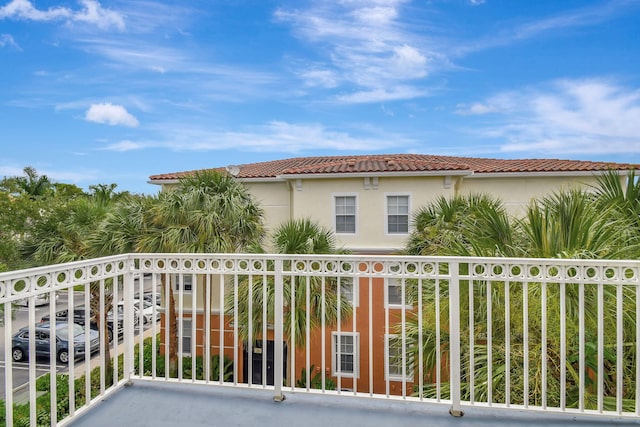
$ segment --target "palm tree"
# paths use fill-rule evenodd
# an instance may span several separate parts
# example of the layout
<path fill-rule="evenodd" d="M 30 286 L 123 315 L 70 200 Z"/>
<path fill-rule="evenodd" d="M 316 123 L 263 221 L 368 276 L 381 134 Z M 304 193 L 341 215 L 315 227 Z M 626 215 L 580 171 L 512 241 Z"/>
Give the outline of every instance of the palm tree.
<path fill-rule="evenodd" d="M 488 195 L 480 194 L 469 194 L 448 199 L 443 196 L 439 197 L 431 203 L 418 209 L 413 218 L 414 226 L 405 251 L 413 255 L 474 255 L 478 256 L 505 255 L 513 255 L 513 229 L 505 209 L 501 201 Z M 476 232 L 472 239 L 468 231 L 471 227 Z"/>
<path fill-rule="evenodd" d="M 612 215 L 612 217 L 621 222 L 620 226 L 618 230 L 628 241 L 625 246 L 627 250 L 621 257 L 632 259 L 637 255 L 640 238 L 640 180 L 633 170 L 624 180 L 617 171 L 610 171 L 597 177 L 597 184 L 592 187 L 593 192 L 596 204 L 599 209 L 605 210 Z"/>
<path fill-rule="evenodd" d="M 304 348 L 306 340 L 307 323 L 310 331 L 317 329 L 324 322 L 327 327 L 350 318 L 352 311 L 351 301 L 339 295 L 339 281 L 335 278 L 323 278 L 315 276 L 308 278 L 297 276 L 283 278 L 283 296 L 284 310 L 283 317 L 284 333 L 290 348 L 293 342 L 297 348 Z M 261 338 L 264 330 L 263 313 L 266 309 L 267 323 L 273 324 L 275 312 L 275 283 L 272 277 L 255 277 L 251 280 L 245 278 L 239 282 L 237 295 L 238 329 L 240 337 L 245 341 Z M 336 242 L 332 232 L 309 219 L 288 220 L 275 229 L 266 245 L 271 252 L 283 254 L 334 254 L 347 252 L 336 247 Z M 234 315 L 236 294 L 230 291 L 226 296 L 227 315 Z M 264 252 L 264 248 L 258 247 L 253 251 Z M 296 356 L 292 350 L 289 355 L 292 359 Z"/>
<path fill-rule="evenodd" d="M 512 221 L 490 204 L 465 204 L 454 200 L 429 206 L 419 212 L 430 212 L 430 218 L 447 218 L 451 220 L 426 222 L 434 229 L 416 227 L 417 237 L 426 230 L 429 237 L 441 235 L 438 227 L 443 226 L 445 232 L 456 236 L 448 246 L 440 251 L 433 238 L 422 243 L 414 239 L 410 248 L 436 248 L 435 255 L 487 255 L 556 258 L 615 258 L 624 253 L 629 245 L 628 235 L 622 226 L 629 223 L 618 220 L 611 207 L 596 203 L 596 196 L 577 190 L 566 190 L 532 202 L 524 218 Z M 492 349 L 474 338 L 475 357 L 463 360 L 463 372 L 475 372 L 475 398 L 486 396 L 489 384 L 494 387 L 494 402 L 507 398 L 499 393 L 499 386 L 506 381 L 506 357 L 511 357 L 512 399 L 524 399 L 522 378 L 527 375 L 535 375 L 529 384 L 540 384 L 541 349 L 530 347 L 530 354 L 524 354 L 521 334 L 516 332 L 523 328 L 523 285 L 514 281 L 509 284 L 510 325 L 503 324 L 506 300 L 504 285 L 497 285 L 487 281 L 475 281 L 473 289 L 466 286 L 461 287 L 461 324 L 466 328 L 470 311 L 468 293 L 473 291 L 475 336 L 487 334 L 487 310 L 491 311 L 494 322 L 488 326 L 492 335 Z M 425 373 L 435 368 L 436 353 L 449 351 L 435 340 L 435 316 L 440 316 L 442 343 L 447 343 L 448 292 L 445 286 L 441 286 L 440 295 L 435 295 L 434 284 L 425 281 L 423 291 L 423 324 L 419 325 L 417 312 L 408 316 L 405 332 L 413 343 L 410 357 L 418 358 L 418 346 L 422 344 Z M 560 290 L 555 286 L 528 282 L 528 330 L 531 343 L 542 342 L 541 307 L 543 303 L 547 305 L 547 355 L 553 363 L 560 364 L 560 337 L 558 331 L 560 311 Z M 566 352 L 577 354 L 577 323 L 579 298 L 576 286 L 567 283 L 565 293 L 568 343 Z M 585 330 L 594 330 L 597 314 L 595 287 L 585 287 Z M 553 393 L 551 384 L 559 384 L 559 377 L 549 375 L 549 403 L 560 398 Z M 506 355 L 505 326 L 516 333 L 509 340 L 511 355 Z M 494 368 L 490 379 L 486 366 L 489 349 L 492 355 Z M 407 286 L 407 298 L 417 300 L 416 286 Z M 431 397 L 437 392 L 435 387 L 427 386 L 421 393 Z M 462 331 L 463 349 L 469 346 L 469 331 Z M 528 357 L 531 372 L 522 372 L 521 361 Z M 462 393 L 470 396 L 469 382 L 462 382 Z M 534 389 L 530 391 L 530 398 L 539 400 L 541 391 Z M 492 307 L 486 307 L 487 291 L 491 294 Z M 568 361 L 567 372 L 576 372 L 572 361 Z M 419 344 L 418 335 L 420 325 L 423 332 L 423 340 Z M 546 289 L 546 301 L 541 300 L 543 285 Z M 436 301 L 441 305 L 441 313 L 435 311 Z M 578 387 L 570 377 L 568 387 Z M 616 313 L 604 313 L 611 320 Z M 453 212 L 464 212 L 458 217 L 449 213 Z M 479 211 L 470 206 L 484 206 Z M 474 359 L 474 366 L 467 365 Z M 577 405 L 577 400 L 569 403 Z"/>
<path fill-rule="evenodd" d="M 21 190 L 32 198 L 43 197 L 52 191 L 52 183 L 46 175 L 39 175 L 34 167 L 28 166 L 23 169 L 26 176 L 22 177 L 16 177 L 15 182 Z"/>
<path fill-rule="evenodd" d="M 137 243 L 137 249 L 142 252 L 183 253 L 215 253 L 240 251 L 262 237 L 262 211 L 246 188 L 231 175 L 213 170 L 195 172 L 193 175 L 181 179 L 177 187 L 159 196 L 157 203 L 153 203 L 144 214 L 143 232 Z M 177 322 L 173 292 L 169 292 L 167 313 L 169 332 L 169 374 L 176 376 L 178 365 L 178 343 Z M 165 292 L 168 285 L 163 274 L 161 281 Z"/>

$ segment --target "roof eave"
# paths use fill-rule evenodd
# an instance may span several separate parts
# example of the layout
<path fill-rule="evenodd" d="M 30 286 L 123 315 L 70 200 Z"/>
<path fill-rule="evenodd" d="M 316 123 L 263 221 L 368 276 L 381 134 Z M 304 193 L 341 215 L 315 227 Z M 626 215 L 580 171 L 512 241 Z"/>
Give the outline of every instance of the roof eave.
<path fill-rule="evenodd" d="M 586 176 L 603 175 L 609 172 L 606 170 L 596 171 L 539 171 L 517 172 L 490 172 L 486 173 L 482 172 L 476 172 L 467 178 L 495 178 L 514 177 L 518 178 L 537 177 L 545 176 L 547 177 Z M 620 175 L 625 176 L 631 173 L 631 170 L 616 170 Z"/>
<path fill-rule="evenodd" d="M 396 172 L 392 171 L 364 172 L 352 172 L 330 173 L 317 173 L 295 174 L 282 174 L 277 176 L 277 178 L 290 180 L 293 179 L 307 179 L 311 178 L 316 179 L 320 179 L 362 177 L 404 177 L 427 176 L 465 176 L 472 175 L 474 171 L 468 170 L 440 170 L 438 171 L 400 171 Z"/>

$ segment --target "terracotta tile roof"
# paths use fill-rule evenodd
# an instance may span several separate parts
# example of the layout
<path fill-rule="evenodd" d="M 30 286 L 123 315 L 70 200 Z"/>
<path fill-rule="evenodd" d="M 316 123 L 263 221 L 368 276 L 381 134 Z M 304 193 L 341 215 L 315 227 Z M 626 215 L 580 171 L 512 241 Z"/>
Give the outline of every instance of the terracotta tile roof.
<path fill-rule="evenodd" d="M 497 159 L 428 155 L 413 154 L 389 154 L 385 155 L 375 155 L 302 157 L 238 165 L 239 169 L 237 178 L 272 178 L 289 175 L 337 174 L 362 173 L 425 172 L 467 171 L 474 174 L 495 173 L 560 172 L 589 172 L 604 171 L 609 169 L 618 170 L 640 169 L 640 165 L 620 163 L 553 159 Z M 193 173 L 196 171 L 181 172 L 160 174 L 151 176 L 150 181 L 165 180 L 174 180 Z M 215 169 L 224 171 L 228 168 L 220 167 Z"/>

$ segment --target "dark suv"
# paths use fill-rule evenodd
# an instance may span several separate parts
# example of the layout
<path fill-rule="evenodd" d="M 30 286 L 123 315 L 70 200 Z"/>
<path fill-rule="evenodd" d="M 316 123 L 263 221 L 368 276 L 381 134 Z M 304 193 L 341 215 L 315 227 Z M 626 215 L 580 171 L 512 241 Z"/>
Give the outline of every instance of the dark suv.
<path fill-rule="evenodd" d="M 84 326 L 86 317 L 86 310 L 84 306 L 74 308 L 73 319 L 74 323 Z M 113 331 L 113 319 L 108 319 L 105 314 L 105 319 L 107 322 L 107 330 L 109 342 L 112 341 L 114 336 Z M 56 321 L 66 322 L 68 319 L 68 309 L 57 311 L 56 314 Z M 94 320 L 90 320 L 90 329 L 94 330 L 98 330 L 98 325 Z M 118 321 L 118 336 L 121 336 L 123 332 L 123 326 L 121 321 Z M 50 318 L 49 314 L 42 317 L 41 322 L 49 322 Z M 93 311 L 89 315 L 89 319 L 95 317 Z"/>

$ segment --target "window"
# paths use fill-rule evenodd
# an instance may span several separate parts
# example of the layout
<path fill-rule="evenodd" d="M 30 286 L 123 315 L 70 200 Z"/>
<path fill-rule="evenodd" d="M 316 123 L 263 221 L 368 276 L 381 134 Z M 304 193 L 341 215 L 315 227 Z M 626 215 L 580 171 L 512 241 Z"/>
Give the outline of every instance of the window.
<path fill-rule="evenodd" d="M 387 197 L 387 230 L 388 234 L 408 234 L 409 216 L 409 196 L 403 195 L 392 195 Z"/>
<path fill-rule="evenodd" d="M 192 324 L 192 320 L 183 318 L 182 323 L 182 355 L 190 355 L 191 353 Z"/>
<path fill-rule="evenodd" d="M 408 308 L 412 307 L 406 302 L 406 294 L 405 297 L 405 303 L 403 307 L 402 295 L 403 296 L 403 281 L 396 278 L 387 278 L 385 287 L 386 291 L 386 303 L 387 307 L 398 308 Z M 406 282 L 404 286 L 406 293 Z"/>
<path fill-rule="evenodd" d="M 348 233 L 352 234 L 356 232 L 356 196 L 335 196 L 335 227 L 336 233 Z"/>
<path fill-rule="evenodd" d="M 174 276 L 175 289 L 178 291 L 182 288 L 184 293 L 191 293 L 192 291 L 193 276 L 190 274 L 178 274 Z"/>
<path fill-rule="evenodd" d="M 405 357 L 403 360 L 402 347 L 402 337 L 399 335 L 386 335 L 386 344 L 387 380 L 392 380 L 403 381 L 403 363 L 405 367 L 405 374 L 404 379 L 407 381 L 413 381 L 413 367 L 408 348 L 405 348 Z"/>
<path fill-rule="evenodd" d="M 359 358 L 358 353 L 358 335 L 355 333 L 342 333 L 334 332 L 333 335 L 332 345 L 333 363 L 332 369 L 333 375 L 338 375 L 352 377 L 357 377 L 358 373 L 358 362 Z"/>
<path fill-rule="evenodd" d="M 351 302 L 352 306 L 358 306 L 358 299 L 357 286 L 354 286 L 354 282 L 353 278 L 349 277 L 342 277 L 338 279 L 340 295 L 341 300 L 346 300 Z"/>

